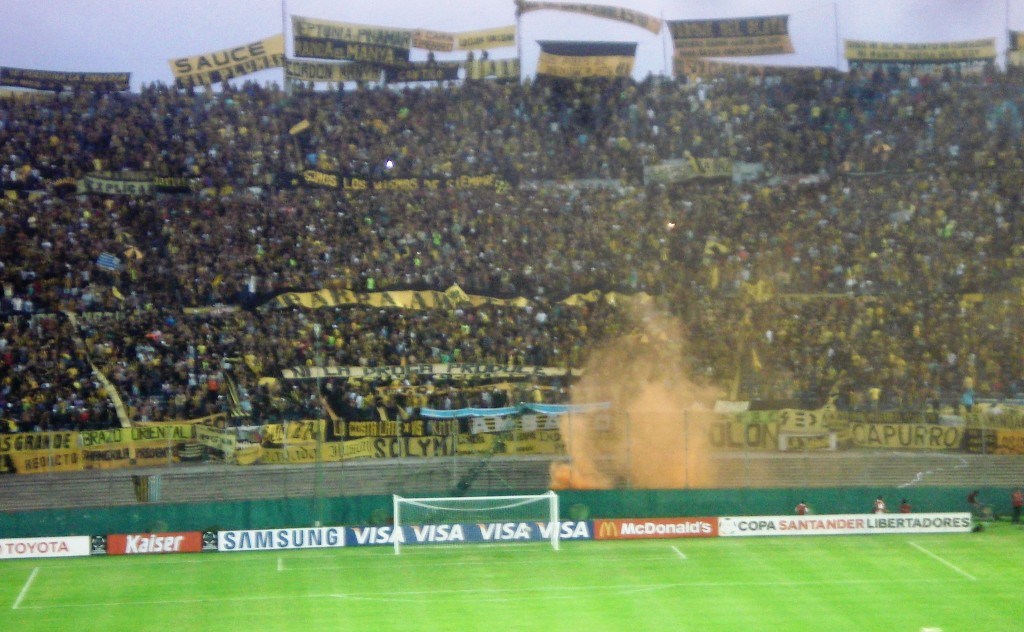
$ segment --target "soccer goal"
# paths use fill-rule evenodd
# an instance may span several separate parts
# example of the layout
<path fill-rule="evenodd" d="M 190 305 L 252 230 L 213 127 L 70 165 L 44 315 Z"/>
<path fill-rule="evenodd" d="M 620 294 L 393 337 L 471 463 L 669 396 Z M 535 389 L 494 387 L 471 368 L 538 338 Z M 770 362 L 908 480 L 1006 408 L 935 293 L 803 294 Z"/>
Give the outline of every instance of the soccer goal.
<path fill-rule="evenodd" d="M 531 495 L 465 497 L 409 498 L 393 495 L 393 538 L 396 555 L 400 553 L 403 544 L 426 544 L 457 545 L 467 543 L 504 543 L 549 542 L 553 549 L 559 550 L 559 499 L 552 490 L 543 494 Z"/>

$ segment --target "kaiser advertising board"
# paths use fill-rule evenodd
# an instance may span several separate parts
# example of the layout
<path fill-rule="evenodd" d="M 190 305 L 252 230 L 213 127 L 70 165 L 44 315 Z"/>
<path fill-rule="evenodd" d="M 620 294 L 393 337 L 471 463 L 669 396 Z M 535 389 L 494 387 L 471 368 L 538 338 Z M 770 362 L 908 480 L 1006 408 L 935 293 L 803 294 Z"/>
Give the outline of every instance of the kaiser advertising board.
<path fill-rule="evenodd" d="M 965 512 L 951 513 L 885 514 L 844 514 L 797 516 L 759 516 L 719 517 L 718 522 L 718 535 L 724 537 L 763 536 L 840 535 L 873 534 L 913 534 L 969 532 L 971 528 L 971 515 Z"/>
<path fill-rule="evenodd" d="M 72 536 L 70 537 L 45 537 L 0 539 L 0 560 L 7 559 L 20 559 L 87 556 L 90 554 L 90 536 Z"/>

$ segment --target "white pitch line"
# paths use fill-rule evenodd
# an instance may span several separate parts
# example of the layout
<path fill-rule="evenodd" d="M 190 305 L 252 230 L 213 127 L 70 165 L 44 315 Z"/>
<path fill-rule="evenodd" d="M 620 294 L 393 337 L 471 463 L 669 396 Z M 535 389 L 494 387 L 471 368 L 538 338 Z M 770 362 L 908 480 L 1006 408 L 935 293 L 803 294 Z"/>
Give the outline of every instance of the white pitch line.
<path fill-rule="evenodd" d="M 284 569 L 283 558 L 280 556 L 278 556 L 277 561 L 277 572 L 282 572 Z"/>
<path fill-rule="evenodd" d="M 910 541 L 908 544 L 925 554 L 945 565 L 963 576 L 973 581 L 977 581 L 977 578 L 942 557 L 935 554 L 914 542 Z"/>
<path fill-rule="evenodd" d="M 13 604 L 11 609 L 14 610 L 18 609 L 28 592 L 38 573 L 40 567 L 35 567 L 32 571 L 17 598 Z"/>
<path fill-rule="evenodd" d="M 674 545 L 670 547 L 680 558 L 684 560 L 688 559 L 686 555 L 680 550 L 675 546 Z"/>
<path fill-rule="evenodd" d="M 351 593 L 303 594 L 305 598 L 332 598 L 339 599 L 411 601 L 418 598 L 424 601 L 436 602 L 438 595 L 467 595 L 486 596 L 500 593 L 505 596 L 518 595 L 532 599 L 539 593 L 574 594 L 602 591 L 615 594 L 661 590 L 751 586 L 796 587 L 830 585 L 845 586 L 910 583 L 907 579 L 885 580 L 867 578 L 826 581 L 788 581 L 695 582 L 652 584 L 592 585 L 588 586 L 520 588 L 473 588 L 440 590 L 404 591 L 389 593 L 383 596 L 379 593 Z M 283 594 L 230 596 L 171 599 L 117 601 L 80 603 L 54 603 L 25 606 L 21 610 L 57 610 L 148 605 L 199 605 L 213 607 L 220 603 L 283 600 L 294 600 L 297 595 Z M 912 581 L 919 583 L 947 584 L 955 580 L 929 578 Z"/>

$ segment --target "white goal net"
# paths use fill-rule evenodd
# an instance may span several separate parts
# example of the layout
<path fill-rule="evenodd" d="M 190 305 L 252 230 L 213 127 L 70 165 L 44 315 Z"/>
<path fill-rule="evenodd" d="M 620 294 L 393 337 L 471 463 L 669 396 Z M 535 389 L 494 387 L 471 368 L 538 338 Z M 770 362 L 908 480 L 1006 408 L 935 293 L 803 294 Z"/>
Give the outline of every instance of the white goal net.
<path fill-rule="evenodd" d="M 555 550 L 559 550 L 559 505 L 557 495 L 552 491 L 536 495 L 417 498 L 393 497 L 393 537 L 396 554 L 400 553 L 402 546 L 408 544 L 460 545 L 467 543 L 513 543 L 546 542 Z"/>

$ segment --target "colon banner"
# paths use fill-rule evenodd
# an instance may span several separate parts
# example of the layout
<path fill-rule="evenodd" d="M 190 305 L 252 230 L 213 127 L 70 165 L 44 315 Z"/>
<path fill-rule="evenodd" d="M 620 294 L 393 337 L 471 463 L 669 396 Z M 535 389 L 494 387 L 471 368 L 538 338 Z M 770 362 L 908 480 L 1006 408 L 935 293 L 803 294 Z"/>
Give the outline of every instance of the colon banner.
<path fill-rule="evenodd" d="M 541 52 L 537 67 L 537 74 L 564 78 L 629 77 L 632 73 L 635 58 L 636 42 L 583 42 L 561 41 L 539 41 Z"/>
<path fill-rule="evenodd" d="M 458 80 L 458 74 L 461 64 L 456 62 L 433 62 L 429 63 L 414 63 L 407 66 L 401 66 L 385 67 L 384 75 L 386 83 L 444 81 Z"/>
<path fill-rule="evenodd" d="M 334 60 L 351 60 L 388 66 L 401 65 L 409 60 L 409 50 L 412 45 L 412 32 L 408 30 L 337 22 L 292 16 L 294 53 L 298 57 Z"/>
<path fill-rule="evenodd" d="M 342 63 L 285 60 L 285 78 L 291 80 L 313 82 L 332 82 L 336 83 L 353 82 L 379 82 L 381 78 L 381 71 L 380 67 L 369 64 L 354 62 Z"/>
<path fill-rule="evenodd" d="M 455 50 L 480 50 L 516 46 L 516 31 L 515 26 L 507 26 L 493 29 L 458 33 L 455 36 Z"/>
<path fill-rule="evenodd" d="M 668 21 L 677 54 L 686 57 L 740 57 L 785 54 L 793 53 L 794 49 L 788 31 L 788 15 L 724 19 Z"/>
<path fill-rule="evenodd" d="M 550 10 L 577 13 L 632 24 L 645 29 L 654 34 L 658 34 L 663 26 L 660 18 L 627 8 L 588 4 L 569 4 L 550 2 L 533 2 L 522 0 L 516 0 L 517 14 L 541 10 Z"/>
<path fill-rule="evenodd" d="M 0 67 L 0 86 L 8 86 L 53 91 L 60 91 L 66 88 L 77 89 L 91 89 L 109 91 L 128 91 L 130 82 L 130 72 L 105 73 L 95 72 L 68 72 L 4 67 Z"/>
<path fill-rule="evenodd" d="M 284 65 L 285 52 L 283 33 L 238 46 L 218 51 L 168 60 L 178 88 L 205 86 L 270 68 L 280 67 Z"/>
<path fill-rule="evenodd" d="M 992 60 L 996 55 L 995 38 L 964 41 L 927 43 L 874 42 L 851 40 L 844 40 L 845 58 L 850 62 L 938 63 L 973 62 Z"/>

